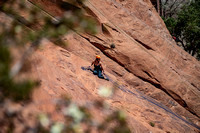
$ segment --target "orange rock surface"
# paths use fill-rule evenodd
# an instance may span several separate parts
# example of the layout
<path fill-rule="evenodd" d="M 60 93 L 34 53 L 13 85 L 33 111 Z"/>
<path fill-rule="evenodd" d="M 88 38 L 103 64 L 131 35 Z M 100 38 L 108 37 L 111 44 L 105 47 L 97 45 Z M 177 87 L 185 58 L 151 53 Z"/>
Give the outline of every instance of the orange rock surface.
<path fill-rule="evenodd" d="M 113 80 L 124 86 L 139 96 L 141 91 L 145 95 L 154 99 L 161 104 L 165 106 L 182 117 L 183 119 L 191 121 L 198 126 L 200 126 L 200 62 L 180 48 L 179 48 L 171 37 L 163 22 L 152 5 L 149 0 L 85 0 L 85 6 L 89 10 L 88 14 L 99 22 L 100 31 L 96 36 L 71 32 L 62 39 L 68 43 L 68 48 L 63 48 L 53 45 L 52 42 L 46 41 L 41 42 L 43 46 L 32 55 L 33 65 L 32 71 L 35 78 L 40 79 L 42 85 L 33 94 L 33 105 L 38 105 L 34 107 L 41 111 L 53 114 L 55 120 L 63 120 L 55 110 L 54 100 L 64 94 L 70 96 L 72 100 L 81 105 L 93 101 L 100 97 L 97 93 L 99 87 L 104 86 L 113 87 L 112 82 L 101 79 L 91 73 L 82 70 L 80 66 L 89 66 L 97 54 L 102 57 L 102 63 L 106 74 Z M 110 104 L 112 109 L 123 109 L 127 114 L 128 122 L 133 132 L 190 132 L 198 132 L 198 129 L 186 123 L 182 120 L 158 106 L 144 99 L 139 98 L 130 93 L 126 93 L 118 89 L 113 98 L 104 98 L 105 101 Z M 64 11 L 57 6 L 56 1 L 40 0 L 31 0 L 40 4 L 42 8 L 54 16 L 58 16 L 62 15 Z M 148 122 L 154 122 L 156 127 L 152 127 Z M 115 48 L 111 48 L 111 44 L 115 44 Z M 100 113 L 97 119 L 100 119 L 101 115 Z"/>

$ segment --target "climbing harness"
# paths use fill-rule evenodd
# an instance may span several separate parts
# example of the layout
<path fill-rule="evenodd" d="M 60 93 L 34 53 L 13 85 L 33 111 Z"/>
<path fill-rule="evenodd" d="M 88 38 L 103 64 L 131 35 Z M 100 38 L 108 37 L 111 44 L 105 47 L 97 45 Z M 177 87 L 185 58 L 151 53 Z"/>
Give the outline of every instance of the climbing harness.
<path fill-rule="evenodd" d="M 90 66 L 86 67 L 81 67 L 82 70 L 87 70 L 91 72 L 93 72 L 93 71 L 90 67 Z M 104 79 L 108 81 L 109 81 L 109 77 L 105 74 L 101 74 L 104 75 Z"/>

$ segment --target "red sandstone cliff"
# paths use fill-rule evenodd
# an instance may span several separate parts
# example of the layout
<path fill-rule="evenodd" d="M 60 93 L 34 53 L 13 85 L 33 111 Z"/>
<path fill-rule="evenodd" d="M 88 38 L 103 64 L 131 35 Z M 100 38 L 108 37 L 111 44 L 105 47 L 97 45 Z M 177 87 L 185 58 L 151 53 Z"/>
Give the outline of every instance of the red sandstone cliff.
<path fill-rule="evenodd" d="M 70 45 L 65 49 L 54 45 L 50 42 L 43 42 L 44 48 L 37 50 L 33 55 L 33 61 L 38 62 L 33 64 L 33 72 L 36 72 L 35 77 L 41 79 L 41 85 L 40 89 L 36 90 L 33 95 L 34 103 L 40 103 L 36 108 L 46 112 L 54 113 L 55 108 L 51 101 L 63 94 L 71 96 L 73 100 L 80 104 L 86 103 L 98 97 L 97 90 L 101 85 L 112 86 L 111 82 L 99 79 L 95 76 L 85 71 L 81 70 L 81 66 L 88 66 L 94 59 L 96 54 L 101 55 L 103 65 L 107 74 L 113 79 L 133 91 L 138 90 L 153 98 L 169 108 L 174 112 L 182 116 L 183 118 L 191 121 L 200 127 L 200 63 L 195 59 L 177 46 L 171 37 L 163 22 L 152 5 L 149 0 L 86 0 L 83 8 L 88 11 L 89 15 L 98 21 L 101 30 L 98 34 L 94 36 L 86 34 L 80 34 L 73 32 L 67 35 L 64 39 Z M 126 111 L 131 129 L 136 132 L 192 132 L 197 132 L 197 129 L 174 117 L 161 108 L 144 100 L 139 99 L 130 94 L 125 93 L 119 90 L 113 98 L 104 99 L 114 108 L 121 108 Z M 43 8 L 54 16 L 58 16 L 63 14 L 63 10 L 58 8 L 55 1 L 39 0 L 31 0 L 34 2 L 40 3 Z M 156 126 L 152 128 L 149 124 L 150 121 L 156 122 Z M 115 44 L 115 48 L 110 47 L 111 44 Z M 44 105 L 42 101 L 48 101 Z"/>

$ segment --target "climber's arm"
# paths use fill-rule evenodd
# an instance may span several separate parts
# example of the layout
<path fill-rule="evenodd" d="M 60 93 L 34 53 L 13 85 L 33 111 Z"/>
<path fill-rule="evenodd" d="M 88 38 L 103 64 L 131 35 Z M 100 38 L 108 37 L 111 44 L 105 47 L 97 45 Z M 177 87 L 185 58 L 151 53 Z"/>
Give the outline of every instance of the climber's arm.
<path fill-rule="evenodd" d="M 94 63 L 94 60 L 91 64 L 91 67 Z"/>
<path fill-rule="evenodd" d="M 100 64 L 102 72 L 104 73 L 104 70 L 102 64 Z"/>

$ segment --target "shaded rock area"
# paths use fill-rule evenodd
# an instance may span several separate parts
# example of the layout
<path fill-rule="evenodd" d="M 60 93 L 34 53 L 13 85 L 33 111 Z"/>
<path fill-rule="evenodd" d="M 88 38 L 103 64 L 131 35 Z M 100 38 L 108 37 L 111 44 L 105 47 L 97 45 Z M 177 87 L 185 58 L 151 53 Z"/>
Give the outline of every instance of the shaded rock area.
<path fill-rule="evenodd" d="M 162 20 L 159 16 L 149 0 L 86 0 L 83 5 L 76 7 L 85 9 L 88 15 L 95 19 L 99 26 L 100 31 L 96 36 L 72 32 L 62 39 L 68 43 L 68 48 L 63 48 L 53 45 L 52 42 L 45 41 L 41 42 L 43 46 L 32 55 L 32 73 L 34 78 L 40 79 L 41 85 L 39 89 L 35 90 L 33 97 L 33 106 L 38 110 L 50 113 L 57 120 L 63 120 L 55 109 L 54 100 L 62 95 L 69 95 L 73 100 L 79 104 L 85 104 L 98 98 L 97 90 L 101 86 L 114 86 L 111 82 L 101 79 L 89 72 L 81 70 L 81 66 L 89 66 L 97 54 L 102 57 L 102 61 L 106 74 L 114 80 L 136 93 L 138 90 L 148 96 L 153 98 L 184 118 L 185 119 L 192 122 L 200 127 L 200 63 L 194 58 L 177 46 L 171 37 Z M 198 132 L 197 129 L 189 125 L 155 105 L 145 100 L 119 90 L 118 90 L 113 98 L 104 99 L 110 104 L 113 109 L 123 109 L 127 113 L 129 125 L 133 132 Z M 46 11 L 54 16 L 59 16 L 63 15 L 64 11 L 58 4 L 56 0 L 30 0 L 41 6 Z M 152 127 L 148 122 L 154 122 L 156 127 Z M 103 116 L 100 115 L 95 116 L 99 119 Z"/>

